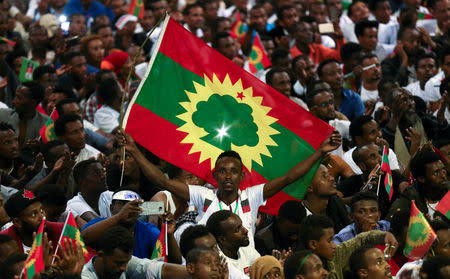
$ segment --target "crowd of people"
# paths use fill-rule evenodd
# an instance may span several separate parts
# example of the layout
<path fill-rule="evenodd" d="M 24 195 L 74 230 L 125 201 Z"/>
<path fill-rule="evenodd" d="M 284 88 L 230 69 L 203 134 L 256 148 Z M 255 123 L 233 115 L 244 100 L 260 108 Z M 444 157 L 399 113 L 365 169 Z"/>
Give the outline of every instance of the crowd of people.
<path fill-rule="evenodd" d="M 45 218 L 43 244 L 45 268 L 35 278 L 123 279 L 128 278 L 253 278 L 317 279 L 408 278 L 437 279 L 450 278 L 450 220 L 435 208 L 450 190 L 450 0 L 225 0 L 1 0 L 0 8 L 0 279 L 23 278 L 26 259 L 41 221 Z M 120 116 L 126 109 L 142 80 L 162 29 L 162 19 L 168 14 L 186 29 L 248 72 L 255 58 L 251 51 L 258 35 L 271 65 L 252 74 L 334 128 L 334 132 L 308 157 L 272 181 L 239 190 L 244 174 L 240 154 L 229 150 L 217 157 L 212 175 L 217 183 L 216 188 L 199 177 L 175 166 L 144 149 L 120 129 Z M 413 200 L 438 236 L 422 259 L 410 259 L 404 254 Z M 303 177 L 318 163 L 317 169 L 302 201 L 290 200 L 281 205 L 276 217 L 260 212 L 259 207 L 289 184 Z M 74 216 L 87 250 L 79 244 L 66 243 L 63 249 L 58 243 L 69 211 Z M 388 159 L 392 174 L 392 198 L 384 187 L 385 171 L 380 170 L 384 148 L 388 151 Z M 57 139 L 45 142 L 40 131 L 50 116 L 58 113 L 53 128 Z M 167 248 L 165 260 L 152 257 L 161 230 L 166 230 L 165 244 Z M 143 215 L 143 203 L 163 201 L 165 214 Z M 177 42 L 177 48 L 183 48 L 183 42 Z"/>

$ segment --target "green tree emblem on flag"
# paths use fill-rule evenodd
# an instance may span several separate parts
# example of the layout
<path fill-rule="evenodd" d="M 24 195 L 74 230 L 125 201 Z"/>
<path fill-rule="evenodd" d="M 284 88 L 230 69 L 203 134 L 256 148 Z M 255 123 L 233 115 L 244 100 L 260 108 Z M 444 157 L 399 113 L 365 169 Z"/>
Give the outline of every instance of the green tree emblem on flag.
<path fill-rule="evenodd" d="M 193 144 L 189 154 L 200 152 L 200 163 L 208 159 L 211 159 L 211 169 L 213 169 L 216 159 L 224 150 L 234 150 L 240 154 L 244 165 L 248 170 L 252 170 L 252 161 L 262 166 L 261 154 L 270 157 L 272 156 L 267 146 L 278 146 L 271 136 L 280 133 L 270 125 L 278 120 L 268 114 L 272 108 L 262 105 L 263 97 L 254 96 L 252 87 L 245 88 L 240 79 L 233 83 L 227 74 L 222 82 L 214 73 L 211 80 L 204 74 L 205 84 L 193 82 L 196 92 L 185 92 L 190 101 L 179 103 L 187 112 L 176 116 L 186 123 L 177 129 L 188 134 L 180 143 Z"/>
<path fill-rule="evenodd" d="M 419 219 L 416 215 L 414 219 L 418 219 L 411 223 L 408 232 L 408 236 L 407 241 L 406 241 L 404 250 L 405 254 L 409 254 L 415 247 L 421 246 L 426 243 L 429 237 L 429 232 L 428 234 L 427 228 L 420 218 Z"/>

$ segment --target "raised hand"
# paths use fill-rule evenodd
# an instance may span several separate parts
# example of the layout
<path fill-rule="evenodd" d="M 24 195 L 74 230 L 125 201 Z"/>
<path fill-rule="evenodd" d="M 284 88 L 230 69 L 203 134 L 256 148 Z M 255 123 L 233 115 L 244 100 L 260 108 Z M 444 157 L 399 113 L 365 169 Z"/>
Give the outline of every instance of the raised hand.
<path fill-rule="evenodd" d="M 326 153 L 332 151 L 336 149 L 341 145 L 342 139 L 342 138 L 338 131 L 335 130 L 328 138 L 323 141 L 319 148 L 323 153 Z"/>

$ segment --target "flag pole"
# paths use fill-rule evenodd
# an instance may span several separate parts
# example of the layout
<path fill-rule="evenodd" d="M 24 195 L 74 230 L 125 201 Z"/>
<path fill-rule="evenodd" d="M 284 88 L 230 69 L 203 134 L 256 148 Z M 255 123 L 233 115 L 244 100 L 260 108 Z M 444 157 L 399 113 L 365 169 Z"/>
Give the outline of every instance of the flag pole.
<path fill-rule="evenodd" d="M 379 195 L 379 191 L 381 179 L 381 175 L 379 175 L 379 177 L 377 189 L 377 197 Z"/>
<path fill-rule="evenodd" d="M 54 253 L 51 265 L 53 265 L 55 260 L 55 255 L 56 257 L 59 247 L 58 243 L 59 244 L 60 243 L 65 229 L 69 218 L 69 216 L 71 213 L 70 209 L 68 214 L 64 223 L 63 230 L 62 228 L 61 234 L 58 241 L 56 245 L 55 253 Z"/>
<path fill-rule="evenodd" d="M 136 64 L 137 59 L 139 56 L 144 46 L 147 42 L 154 30 L 159 26 L 163 19 L 165 19 L 168 15 L 167 10 L 165 16 L 160 18 L 159 20 L 153 27 L 148 34 L 144 41 L 140 46 L 133 60 L 132 64 L 131 69 L 128 74 L 125 84 L 124 89 L 122 96 L 120 108 L 120 112 L 119 120 L 120 124 L 119 126 L 122 133 L 124 132 L 122 127 L 124 114 L 123 112 L 124 108 L 123 108 L 125 100 L 129 82 L 131 78 L 131 75 L 134 70 L 134 68 Z M 123 146 L 121 152 L 122 150 L 122 164 L 120 182 L 119 187 L 122 187 L 123 181 L 124 172 L 125 158 L 125 147 Z"/>

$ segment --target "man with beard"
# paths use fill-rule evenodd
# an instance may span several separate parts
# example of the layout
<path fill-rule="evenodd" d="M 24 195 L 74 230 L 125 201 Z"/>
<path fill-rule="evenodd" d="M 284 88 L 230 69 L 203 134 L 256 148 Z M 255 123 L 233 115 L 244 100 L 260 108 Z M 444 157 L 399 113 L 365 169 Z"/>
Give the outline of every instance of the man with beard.
<path fill-rule="evenodd" d="M 433 117 L 426 114 L 420 115 L 416 112 L 415 103 L 411 94 L 406 89 L 398 88 L 386 95 L 383 101 L 390 108 L 391 116 L 386 126 L 382 129 L 383 137 L 387 141 L 389 145 L 395 152 L 398 158 L 399 162 L 406 166 L 409 164 L 411 148 L 415 149 L 427 140 L 436 140 L 440 138 L 448 138 L 450 134 L 450 127 L 444 118 L 438 121 Z M 413 137 L 416 133 L 420 134 L 420 140 Z"/>
<path fill-rule="evenodd" d="M 143 202 L 138 194 L 132 191 L 121 189 L 113 195 L 110 207 L 112 216 L 108 218 L 96 218 L 87 223 L 82 230 L 82 237 L 87 245 L 91 245 L 100 238 L 105 231 L 111 227 L 118 225 L 128 229 L 134 237 L 135 243 L 139 243 L 139 245 L 134 247 L 133 256 L 140 258 L 150 258 L 152 252 L 160 232 L 154 224 L 138 221 L 139 215 L 143 210 L 138 206 L 143 203 Z"/>
<path fill-rule="evenodd" d="M 85 56 L 78 52 L 72 52 L 67 54 L 64 58 L 64 62 L 70 70 L 64 74 L 58 77 L 58 86 L 60 87 L 69 88 L 75 92 L 76 92 L 78 97 L 83 94 L 82 90 L 87 80 L 87 64 Z"/>
<path fill-rule="evenodd" d="M 37 231 L 42 220 L 45 216 L 40 199 L 32 192 L 24 189 L 22 189 L 9 198 L 5 205 L 5 209 L 7 213 L 12 219 L 13 225 L 7 229 L 0 232 L 2 234 L 8 234 L 15 240 L 19 248 L 20 253 L 28 253 L 31 249 L 33 241 L 33 233 Z M 53 243 L 57 243 L 63 228 L 64 223 L 55 223 L 48 221 L 46 221 L 44 229 L 48 236 L 49 241 Z M 56 245 L 54 245 L 53 250 L 56 249 Z"/>
<path fill-rule="evenodd" d="M 424 150 L 418 152 L 411 161 L 411 172 L 416 181 L 411 186 L 406 188 L 401 195 L 392 205 L 387 217 L 388 219 L 396 212 L 400 210 L 409 208 L 412 200 L 414 200 L 417 207 L 427 218 L 434 219 L 438 213 L 435 208 L 439 202 L 450 189 L 445 168 L 441 158 L 437 153 L 430 151 Z"/>
<path fill-rule="evenodd" d="M 245 273 L 248 277 L 250 270 L 250 268 L 253 263 L 260 255 L 253 246 L 249 245 L 250 243 L 247 229 L 243 225 L 240 217 L 229 210 L 221 210 L 212 214 L 209 218 L 206 225 L 208 229 L 216 239 L 220 249 L 219 254 L 225 258 L 228 264 L 233 266 Z"/>
<path fill-rule="evenodd" d="M 92 258 L 83 268 L 81 279 L 124 279 L 128 278 L 139 279 L 153 278 L 158 279 L 176 279 L 190 278 L 184 266 L 166 263 L 156 260 L 142 259 L 132 256 L 134 241 L 128 230 L 120 226 L 115 226 L 110 228 L 103 233 L 98 241 L 99 251 L 98 255 Z"/>
<path fill-rule="evenodd" d="M 363 246 L 353 252 L 350 258 L 350 266 L 352 273 L 356 276 L 353 278 L 364 279 L 391 279 L 392 277 L 390 266 L 386 260 L 384 253 L 380 249 L 373 247 L 367 246 Z"/>
<path fill-rule="evenodd" d="M 361 58 L 361 66 L 363 70 L 361 75 L 362 81 L 362 85 L 360 91 L 361 99 L 364 104 L 365 108 L 365 114 L 370 116 L 374 112 L 376 104 L 377 104 L 380 98 L 378 92 L 378 85 L 381 80 L 382 76 L 381 68 L 380 63 L 378 57 L 374 54 L 367 54 Z"/>

